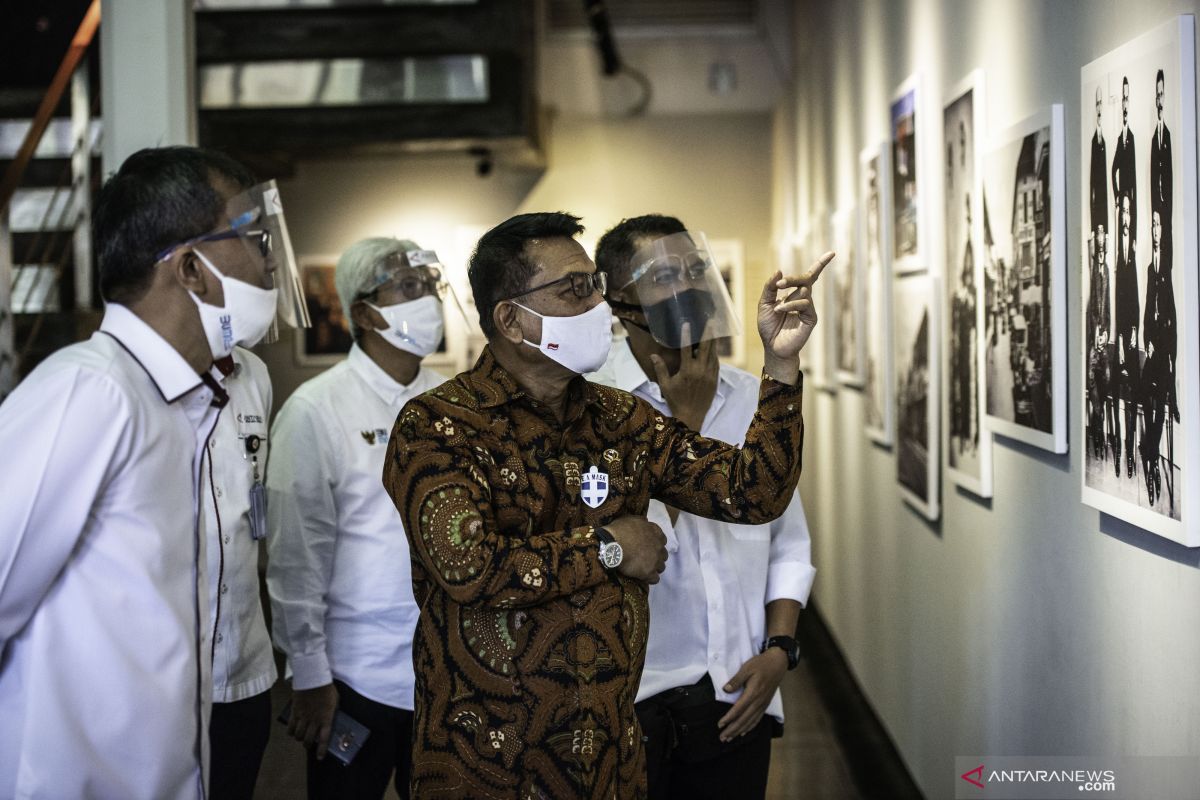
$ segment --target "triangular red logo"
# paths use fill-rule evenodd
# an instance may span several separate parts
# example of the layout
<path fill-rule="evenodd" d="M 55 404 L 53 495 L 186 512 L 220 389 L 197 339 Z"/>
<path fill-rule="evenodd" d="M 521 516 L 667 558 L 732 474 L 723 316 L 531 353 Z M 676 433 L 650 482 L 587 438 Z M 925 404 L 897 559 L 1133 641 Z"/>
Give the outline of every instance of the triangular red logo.
<path fill-rule="evenodd" d="M 985 788 L 984 784 L 981 781 L 983 775 L 984 765 L 981 765 L 967 772 L 959 777 L 979 788 Z M 973 775 L 977 777 L 975 778 L 969 777 Z"/>

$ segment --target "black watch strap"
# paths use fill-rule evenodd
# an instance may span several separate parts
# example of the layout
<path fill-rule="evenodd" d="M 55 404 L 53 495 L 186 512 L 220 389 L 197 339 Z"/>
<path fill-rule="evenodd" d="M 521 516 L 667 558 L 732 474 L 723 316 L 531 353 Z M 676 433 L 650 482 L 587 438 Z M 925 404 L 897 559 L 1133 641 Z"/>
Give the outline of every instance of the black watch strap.
<path fill-rule="evenodd" d="M 607 529 L 602 526 L 598 526 L 594 528 L 594 535 L 597 540 L 604 544 L 611 544 L 615 542 L 615 538 Z"/>
<path fill-rule="evenodd" d="M 800 657 L 799 645 L 793 637 L 781 635 L 770 637 L 763 642 L 760 648 L 760 653 L 765 652 L 770 648 L 774 647 L 778 647 L 784 650 L 787 658 L 788 670 L 794 670 L 799 663 Z"/>

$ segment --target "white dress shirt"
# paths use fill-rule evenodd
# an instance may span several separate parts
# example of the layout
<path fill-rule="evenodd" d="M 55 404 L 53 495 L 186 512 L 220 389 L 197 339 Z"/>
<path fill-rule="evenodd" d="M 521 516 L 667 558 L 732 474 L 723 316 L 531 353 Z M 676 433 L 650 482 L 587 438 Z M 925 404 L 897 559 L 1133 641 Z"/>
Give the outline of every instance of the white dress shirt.
<path fill-rule="evenodd" d="M 280 410 L 272 428 L 272 457 L 268 471 L 268 586 L 272 604 L 274 642 L 288 657 L 295 689 L 315 688 L 339 679 L 367 698 L 395 708 L 413 710 L 412 641 L 419 612 L 413 596 L 409 550 L 401 519 L 382 482 L 385 453 L 395 419 L 408 400 L 444 382 L 444 376 L 423 367 L 407 387 L 396 382 L 355 344 L 347 359 L 299 387 Z"/>
<path fill-rule="evenodd" d="M 205 383 L 168 342 L 124 306 L 109 304 L 99 331 L 87 341 L 61 349 L 36 368 L 0 408 L 0 683 L 0 798 L 193 798 L 204 797 L 210 696 L 205 553 L 197 522 L 199 462 L 225 394 L 214 384 Z"/>
<path fill-rule="evenodd" d="M 214 365 L 212 373 L 228 393 L 229 401 L 208 444 L 208 454 L 202 470 L 202 504 L 206 538 L 214 702 L 225 703 L 247 699 L 270 689 L 277 675 L 260 599 L 258 564 L 260 543 L 252 538 L 250 526 L 250 490 L 256 479 L 265 480 L 268 451 L 268 424 L 272 403 L 272 388 L 265 364 L 255 354 L 239 347 L 232 352 L 233 372 L 226 376 Z M 247 449 L 247 442 L 258 443 L 255 453 Z"/>
<path fill-rule="evenodd" d="M 636 700 L 641 701 L 672 688 L 693 684 L 710 673 L 718 700 L 732 704 L 742 692 L 726 693 L 721 688 L 758 650 L 765 637 L 765 605 L 777 599 L 790 599 L 806 604 L 815 575 L 807 523 L 797 491 L 783 516 L 768 525 L 741 525 L 712 520 L 681 511 L 673 527 L 664 504 L 651 500 L 647 518 L 661 526 L 668 539 L 669 557 L 659 582 L 649 592 L 650 622 L 645 665 Z M 714 398 L 699 433 L 740 447 L 757 408 L 760 378 L 722 363 Z M 651 381 L 638 364 L 624 338 L 614 340 L 607 364 L 587 379 L 619 388 L 641 397 L 666 416 L 671 414 L 657 383 Z M 766 711 L 782 722 L 782 697 L 778 689 Z"/>

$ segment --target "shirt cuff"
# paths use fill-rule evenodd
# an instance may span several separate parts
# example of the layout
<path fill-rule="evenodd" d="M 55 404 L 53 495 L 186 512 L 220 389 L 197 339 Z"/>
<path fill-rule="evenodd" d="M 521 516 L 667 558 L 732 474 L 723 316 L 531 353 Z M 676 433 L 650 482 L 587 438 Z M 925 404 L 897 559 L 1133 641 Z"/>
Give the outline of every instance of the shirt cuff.
<path fill-rule="evenodd" d="M 304 690 L 320 687 L 332 683 L 332 675 L 329 665 L 327 656 L 322 650 L 314 653 L 293 656 L 290 658 L 293 675 L 292 685 L 294 690 Z"/>
<path fill-rule="evenodd" d="M 806 607 L 815 577 L 815 568 L 808 564 L 792 563 L 771 564 L 768 568 L 768 575 L 765 598 L 766 604 L 781 599 L 796 600 Z"/>

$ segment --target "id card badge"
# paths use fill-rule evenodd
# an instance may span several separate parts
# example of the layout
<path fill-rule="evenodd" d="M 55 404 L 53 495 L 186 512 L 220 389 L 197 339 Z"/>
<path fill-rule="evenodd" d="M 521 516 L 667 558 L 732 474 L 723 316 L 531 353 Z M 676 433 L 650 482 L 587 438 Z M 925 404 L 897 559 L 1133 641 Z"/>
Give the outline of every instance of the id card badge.
<path fill-rule="evenodd" d="M 267 534 L 266 493 L 265 488 L 261 481 L 255 480 L 250 489 L 249 496 L 249 520 L 251 537 L 255 541 L 259 541 L 265 538 Z"/>

